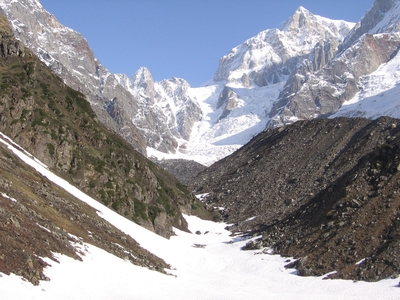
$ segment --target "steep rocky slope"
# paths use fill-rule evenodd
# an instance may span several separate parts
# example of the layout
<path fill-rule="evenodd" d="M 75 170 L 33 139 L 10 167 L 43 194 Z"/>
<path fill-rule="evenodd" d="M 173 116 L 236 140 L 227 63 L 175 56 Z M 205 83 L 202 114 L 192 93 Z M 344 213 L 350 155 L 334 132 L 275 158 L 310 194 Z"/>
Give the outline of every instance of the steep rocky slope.
<path fill-rule="evenodd" d="M 220 210 L 222 217 L 229 223 L 233 223 L 231 230 L 263 235 L 259 242 L 247 247 L 271 247 L 280 254 L 302 258 L 298 266 L 301 275 L 320 275 L 337 270 L 336 277 L 369 280 L 382 279 L 400 272 L 400 265 L 398 259 L 399 245 L 398 227 L 400 199 L 397 195 L 400 186 L 398 179 L 400 128 L 397 119 L 381 118 L 377 120 L 337 118 L 300 121 L 285 127 L 267 130 L 255 137 L 245 146 L 226 158 L 216 163 L 198 175 L 191 184 L 196 193 L 209 193 L 205 200 L 210 209 Z M 363 263 L 357 264 L 361 259 L 366 259 Z"/>
<path fill-rule="evenodd" d="M 107 86 L 108 79 L 112 80 L 108 71 L 96 58 L 84 37 L 77 32 L 60 24 L 55 17 L 43 10 L 39 1 L 33 0 L 15 1 L 5 0 L 0 2 L 0 12 L 7 17 L 12 26 L 15 35 L 24 45 L 30 49 L 67 84 L 71 87 L 83 93 L 91 104 L 100 121 L 120 134 L 140 152 L 144 154 L 147 145 L 142 135 L 132 123 L 112 118 L 104 108 L 107 101 L 116 98 L 127 102 L 131 96 L 124 89 L 116 87 L 111 95 L 103 91 Z"/>
<path fill-rule="evenodd" d="M 43 274 L 43 269 L 50 265 L 43 259 L 50 258 L 54 264 L 58 263 L 56 254 L 64 254 L 81 261 L 84 254 L 84 243 L 89 243 L 134 264 L 162 272 L 169 267 L 165 262 L 139 246 L 137 242 L 110 224 L 99 216 L 96 210 L 74 197 L 42 176 L 32 168 L 26 165 L 3 144 L 4 137 L 0 135 L 0 272 L 8 275 L 12 273 L 22 277 L 36 285 L 42 280 L 52 280 Z"/>
<path fill-rule="evenodd" d="M 55 171 L 78 187 L 130 219 L 166 237 L 172 235 L 172 226 L 185 229 L 187 224 L 180 213 L 184 212 L 190 214 L 197 201 L 189 191 L 172 176 L 137 152 L 123 139 L 99 123 L 90 105 L 83 94 L 69 87 L 34 55 L 19 42 L 15 40 L 6 20 L 2 19 L 1 38 L 0 43 L 2 51 L 0 62 L 1 75 L 0 104 L 0 131 L 7 135 Z"/>

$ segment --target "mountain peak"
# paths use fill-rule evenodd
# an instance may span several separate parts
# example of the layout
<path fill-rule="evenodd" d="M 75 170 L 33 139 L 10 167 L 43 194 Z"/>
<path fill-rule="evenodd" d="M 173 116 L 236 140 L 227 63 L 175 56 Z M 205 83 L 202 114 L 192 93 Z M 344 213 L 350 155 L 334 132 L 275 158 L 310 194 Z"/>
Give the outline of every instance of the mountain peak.
<path fill-rule="evenodd" d="M 139 88 L 143 87 L 144 88 L 146 88 L 150 82 L 152 86 L 154 83 L 154 81 L 152 76 L 148 68 L 144 67 L 140 67 L 136 72 L 131 78 L 131 87 Z"/>
<path fill-rule="evenodd" d="M 302 6 L 299 6 L 295 12 L 294 14 L 310 14 L 311 12 Z"/>
<path fill-rule="evenodd" d="M 309 22 L 313 19 L 315 19 L 315 17 L 310 11 L 305 8 L 301 6 L 300 6 L 289 19 L 285 21 L 282 25 L 280 29 L 283 31 L 286 31 L 308 27 Z"/>

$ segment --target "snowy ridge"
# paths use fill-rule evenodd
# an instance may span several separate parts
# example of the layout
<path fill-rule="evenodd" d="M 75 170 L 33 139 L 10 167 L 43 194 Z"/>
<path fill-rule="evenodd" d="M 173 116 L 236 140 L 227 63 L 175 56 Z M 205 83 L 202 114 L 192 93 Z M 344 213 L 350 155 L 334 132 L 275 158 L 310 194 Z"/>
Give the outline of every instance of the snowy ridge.
<path fill-rule="evenodd" d="M 400 27 L 400 2 L 398 1 L 393 1 L 393 5 L 390 9 L 390 10 L 386 12 L 384 11 L 381 12 L 382 16 L 382 20 L 372 28 L 369 32 L 370 34 L 385 33 L 393 33 L 399 31 Z"/>
<path fill-rule="evenodd" d="M 248 241 L 242 237 L 233 237 L 224 228 L 226 224 L 203 221 L 195 217 L 186 217 L 192 232 L 199 231 L 201 234 L 191 234 L 175 230 L 177 235 L 167 240 L 143 228 L 105 207 L 52 173 L 26 154 L 20 147 L 10 144 L 10 140 L 2 135 L 0 142 L 6 146 L 23 161 L 70 193 L 97 209 L 100 216 L 138 241 L 141 245 L 162 258 L 173 266 L 172 275 L 166 275 L 133 265 L 90 244 L 73 245 L 80 248 L 82 261 L 75 260 L 63 255 L 55 254 L 59 263 L 45 259 L 51 266 L 45 269 L 46 274 L 52 281 L 40 282 L 40 286 L 34 286 L 13 274 L 9 276 L 0 273 L 0 288 L 5 299 L 108 299 L 112 298 L 119 299 L 173 299 L 241 299 L 249 297 L 256 299 L 272 298 L 287 299 L 308 299 L 313 298 L 336 299 L 397 299 L 398 293 L 397 280 L 384 280 L 376 283 L 356 282 L 337 280 L 322 280 L 323 277 L 306 278 L 297 276 L 289 269 L 285 269 L 284 265 L 289 261 L 276 255 L 271 255 L 270 251 L 241 251 L 240 248 Z"/>

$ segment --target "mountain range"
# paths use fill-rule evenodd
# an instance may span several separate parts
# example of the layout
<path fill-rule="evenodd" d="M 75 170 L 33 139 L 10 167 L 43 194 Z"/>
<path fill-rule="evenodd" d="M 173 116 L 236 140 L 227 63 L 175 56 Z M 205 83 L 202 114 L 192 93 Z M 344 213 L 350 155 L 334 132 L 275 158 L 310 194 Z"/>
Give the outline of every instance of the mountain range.
<path fill-rule="evenodd" d="M 397 277 L 400 271 L 399 252 L 399 137 L 399 94 L 400 0 L 376 0 L 373 6 L 357 24 L 316 16 L 302 6 L 278 28 L 265 30 L 234 48 L 222 58 L 212 79 L 201 87 L 191 87 L 184 79 L 173 78 L 155 82 L 149 70 L 143 66 L 131 78 L 124 74 L 111 74 L 95 57 L 86 40 L 77 32 L 62 25 L 35 0 L 0 0 L 0 132 L 0 174 L 0 271 L 6 274 L 16 274 L 35 284 L 49 279 L 44 271 L 59 254 L 82 260 L 82 245 L 93 245 L 133 263 L 165 274 L 174 269 L 161 257 L 172 257 L 156 247 L 146 250 L 146 239 L 154 239 L 131 224 L 120 231 L 115 225 L 120 222 L 107 208 L 153 232 L 166 238 L 189 231 L 188 214 L 227 222 L 234 237 L 226 244 L 244 244 L 243 249 L 269 255 L 272 250 L 289 258 L 287 268 L 296 268 L 299 275 L 372 281 Z M 208 245 L 195 243 L 189 246 L 204 250 Z M 206 239 L 207 232 L 197 231 L 198 237 Z M 170 169 L 179 181 L 160 166 Z M 141 246 L 134 240 L 136 236 L 142 239 Z M 200 202 L 191 191 L 202 196 Z"/>
<path fill-rule="evenodd" d="M 389 77 L 393 87 L 397 79 L 384 70 L 375 75 L 380 67 L 395 61 L 398 45 L 397 27 L 398 21 L 398 2 L 391 0 L 376 1 L 372 8 L 357 24 L 320 17 L 301 7 L 278 28 L 265 30 L 234 48 L 222 58 L 212 79 L 202 87 L 192 87 L 183 79 L 173 78 L 155 82 L 147 68 L 140 68 L 131 78 L 124 74 L 111 74 L 95 57 L 86 40 L 77 32 L 62 25 L 35 0 L 18 1 L 2 0 L 0 4 L 3 12 L 11 22 L 17 38 L 34 52 L 68 84 L 86 95 L 101 122 L 117 132 L 140 152 L 150 157 L 194 160 L 207 166 L 231 153 L 267 127 L 287 125 L 298 120 L 339 115 L 374 117 L 388 114 L 393 117 L 397 117 L 395 110 L 371 112 L 365 103 L 373 101 L 370 90 L 376 90 L 374 81 Z M 384 89 L 380 84 L 381 89 L 393 91 L 388 84 Z"/>

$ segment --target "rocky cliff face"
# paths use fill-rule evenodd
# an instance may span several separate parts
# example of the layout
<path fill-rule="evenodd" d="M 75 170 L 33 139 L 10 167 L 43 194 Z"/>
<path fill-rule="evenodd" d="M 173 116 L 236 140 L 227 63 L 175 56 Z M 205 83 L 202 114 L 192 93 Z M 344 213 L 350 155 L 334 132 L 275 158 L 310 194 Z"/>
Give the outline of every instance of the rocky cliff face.
<path fill-rule="evenodd" d="M 48 69 L 29 49 L 25 49 L 22 44 L 13 38 L 11 30 L 4 25 L 1 35 L 0 46 L 4 54 L 0 61 L 1 74 L 0 111 L 0 130 L 47 165 L 76 186 L 126 217 L 163 236 L 168 237 L 172 234 L 172 226 L 186 230 L 186 223 L 181 214 L 183 212 L 190 214 L 197 201 L 189 191 L 168 173 L 137 152 L 124 140 L 99 123 L 94 112 L 83 94 L 65 85 L 60 78 Z"/>
<path fill-rule="evenodd" d="M 398 274 L 400 267 L 398 256 L 398 208 L 400 204 L 398 173 L 399 157 L 397 152 L 400 133 L 398 120 L 383 117 L 377 120 L 338 118 L 296 122 L 289 126 L 266 130 L 250 141 L 247 145 L 203 171 L 192 181 L 191 186 L 198 193 L 209 193 L 205 201 L 210 209 L 224 208 L 220 211 L 225 221 L 232 224 L 231 230 L 264 235 L 259 241 L 247 247 L 272 247 L 277 253 L 302 259 L 298 267 L 301 275 L 322 275 L 335 270 L 339 272 L 334 277 L 368 280 L 375 280 Z M 365 258 L 366 263 L 355 264 Z"/>
<path fill-rule="evenodd" d="M 188 93 L 190 86 L 184 79 L 174 78 L 155 83 L 150 72 L 147 68 L 141 68 L 130 78 L 124 75 L 116 75 L 121 85 L 133 95 L 134 99 L 132 103 L 122 102 L 119 111 L 127 116 L 124 119 L 134 123 L 140 130 L 145 138 L 149 147 L 153 148 L 166 153 L 175 153 L 178 148 L 184 143 L 189 140 L 194 123 L 200 120 L 202 116 L 202 112 L 197 102 Z"/>

